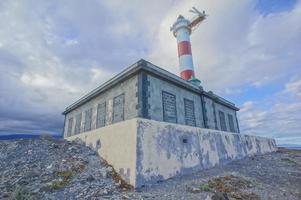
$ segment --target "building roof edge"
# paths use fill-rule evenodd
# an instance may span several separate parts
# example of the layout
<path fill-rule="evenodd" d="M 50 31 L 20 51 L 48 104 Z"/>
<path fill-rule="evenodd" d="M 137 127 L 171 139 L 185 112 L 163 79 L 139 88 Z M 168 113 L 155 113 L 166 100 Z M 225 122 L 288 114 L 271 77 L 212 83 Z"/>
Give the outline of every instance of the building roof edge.
<path fill-rule="evenodd" d="M 174 83 L 180 86 L 190 90 L 197 93 L 202 94 L 222 104 L 235 110 L 240 110 L 234 104 L 217 95 L 210 91 L 208 92 L 204 91 L 202 87 L 196 86 L 170 72 L 159 67 L 141 58 L 140 60 L 126 68 L 122 71 L 110 79 L 83 96 L 73 103 L 67 107 L 62 114 L 65 115 L 78 107 L 96 96 L 115 85 L 120 81 L 125 79 L 141 70 L 145 71 L 158 76 L 163 79 Z"/>

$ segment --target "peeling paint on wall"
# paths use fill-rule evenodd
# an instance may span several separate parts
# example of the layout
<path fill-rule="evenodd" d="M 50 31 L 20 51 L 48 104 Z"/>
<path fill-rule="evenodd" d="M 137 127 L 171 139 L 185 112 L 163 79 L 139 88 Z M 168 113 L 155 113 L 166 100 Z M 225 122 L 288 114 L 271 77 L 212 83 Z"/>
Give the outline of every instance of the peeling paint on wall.
<path fill-rule="evenodd" d="M 137 167 L 136 186 L 139 187 L 145 184 L 154 183 L 177 175 L 191 173 L 203 169 L 230 162 L 251 155 L 268 153 L 276 150 L 275 141 L 272 139 L 246 135 L 240 135 L 233 133 L 174 124 L 142 119 L 138 119 L 137 136 Z"/>
<path fill-rule="evenodd" d="M 176 124 L 140 118 L 134 118 L 134 119 L 122 121 L 114 124 L 66 138 L 71 140 L 78 138 L 82 139 L 86 145 L 90 145 L 121 174 L 124 180 L 136 187 L 140 187 L 144 185 L 158 182 L 174 176 L 192 173 L 198 171 L 218 165 L 222 165 L 231 161 L 243 158 L 251 155 L 268 153 L 276 150 L 276 144 L 274 139 L 239 134 Z"/>

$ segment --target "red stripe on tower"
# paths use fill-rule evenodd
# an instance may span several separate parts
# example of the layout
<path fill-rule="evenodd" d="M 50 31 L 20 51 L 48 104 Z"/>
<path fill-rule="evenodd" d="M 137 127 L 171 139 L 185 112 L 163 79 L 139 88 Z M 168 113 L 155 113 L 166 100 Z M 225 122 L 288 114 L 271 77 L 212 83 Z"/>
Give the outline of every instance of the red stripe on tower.
<path fill-rule="evenodd" d="M 183 42 L 179 42 L 178 45 L 178 55 L 179 57 L 183 55 L 191 55 L 192 53 L 191 49 L 191 45 L 189 41 L 181 41 Z"/>
<path fill-rule="evenodd" d="M 172 26 L 170 30 L 174 33 L 173 34 L 177 39 L 178 55 L 179 61 L 180 75 L 182 79 L 187 80 L 194 84 L 199 86 L 200 85 L 200 81 L 196 78 L 195 78 L 193 61 L 192 54 L 190 39 L 190 35 L 192 31 L 192 28 L 199 24 L 200 22 L 204 20 L 206 16 L 204 12 L 202 13 L 193 7 L 192 12 L 196 13 L 197 17 L 192 21 L 187 20 L 182 16 L 180 14 L 176 21 Z"/>
<path fill-rule="evenodd" d="M 192 78 L 193 76 L 194 78 L 194 71 L 192 70 L 184 70 L 186 71 L 182 71 L 180 74 L 181 78 L 185 79 L 183 80 L 188 80 Z"/>

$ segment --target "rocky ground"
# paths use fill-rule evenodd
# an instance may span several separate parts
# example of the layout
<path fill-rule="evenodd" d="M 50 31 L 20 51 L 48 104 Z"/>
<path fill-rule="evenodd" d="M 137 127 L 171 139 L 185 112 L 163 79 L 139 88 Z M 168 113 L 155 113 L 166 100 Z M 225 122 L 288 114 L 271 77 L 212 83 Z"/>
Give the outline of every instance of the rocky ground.
<path fill-rule="evenodd" d="M 100 197 L 106 197 L 114 199 L 122 199 L 121 191 L 127 187 L 118 177 L 112 167 L 108 166 L 92 149 L 83 145 L 80 141 L 70 142 L 62 140 L 55 140 L 51 138 L 40 139 L 7 141 L 0 141 L 0 199 L 79 199 L 97 199 Z"/>
<path fill-rule="evenodd" d="M 270 199 L 301 199 L 301 151 L 281 149 L 277 152 L 259 156 L 255 156 L 203 171 L 190 175 L 175 178 L 139 189 L 135 191 L 122 181 L 112 168 L 103 161 L 93 150 L 79 142 L 69 142 L 62 140 L 54 140 L 50 138 L 43 139 L 4 141 L 0 141 L 0 199 L 186 199 L 199 199 L 212 200 L 241 199 L 245 200 Z"/>

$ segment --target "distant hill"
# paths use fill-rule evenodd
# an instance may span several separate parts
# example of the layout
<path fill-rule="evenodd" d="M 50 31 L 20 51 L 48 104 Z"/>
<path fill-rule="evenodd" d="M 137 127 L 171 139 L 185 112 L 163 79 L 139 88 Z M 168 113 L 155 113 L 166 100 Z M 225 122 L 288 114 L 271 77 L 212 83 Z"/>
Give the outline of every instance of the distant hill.
<path fill-rule="evenodd" d="M 279 144 L 276 146 L 281 147 L 283 147 L 289 149 L 294 149 L 301 150 L 301 144 Z"/>
<path fill-rule="evenodd" d="M 0 140 L 7 140 L 22 139 L 38 139 L 43 135 L 29 134 L 14 134 L 10 135 L 0 135 Z M 62 138 L 62 135 L 50 135 L 54 138 Z"/>

